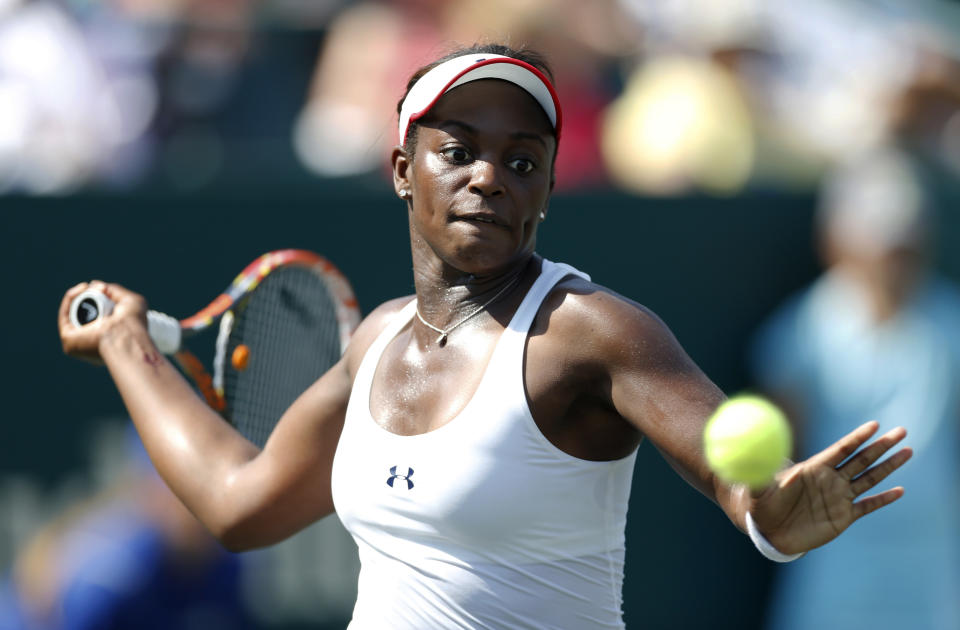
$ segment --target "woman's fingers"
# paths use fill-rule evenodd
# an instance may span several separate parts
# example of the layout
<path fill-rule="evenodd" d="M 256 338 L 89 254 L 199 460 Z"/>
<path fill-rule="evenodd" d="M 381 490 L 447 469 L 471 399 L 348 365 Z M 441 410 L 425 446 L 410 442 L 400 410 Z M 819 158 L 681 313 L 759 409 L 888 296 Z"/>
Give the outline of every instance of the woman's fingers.
<path fill-rule="evenodd" d="M 871 421 L 862 425 L 816 455 L 812 459 L 818 462 L 835 468 L 852 455 L 877 431 L 879 424 L 875 421 Z"/>
<path fill-rule="evenodd" d="M 138 316 L 142 316 L 146 313 L 147 307 L 146 300 L 141 295 L 130 290 L 118 284 L 112 283 L 101 283 L 96 287 L 117 305 L 117 310 L 131 312 Z"/>
<path fill-rule="evenodd" d="M 857 496 L 869 490 L 881 482 L 889 475 L 909 460 L 914 452 L 909 448 L 904 448 L 896 453 L 892 456 L 881 463 L 867 470 L 853 480 L 850 487 L 853 492 Z"/>
<path fill-rule="evenodd" d="M 839 472 L 848 479 L 853 479 L 874 464 L 886 452 L 905 437 L 907 432 L 903 427 L 896 427 L 879 438 L 837 468 Z"/>
<path fill-rule="evenodd" d="M 58 311 L 58 324 L 62 347 L 66 354 L 99 363 L 99 342 L 109 320 L 121 317 L 135 317 L 143 320 L 146 312 L 146 302 L 141 296 L 117 284 L 109 284 L 99 280 L 93 280 L 88 283 L 79 283 L 65 292 Z M 71 320 L 70 313 L 73 301 L 86 290 L 100 291 L 116 305 L 110 318 L 100 318 L 96 321 L 84 326 L 75 326 Z"/>
<path fill-rule="evenodd" d="M 854 521 L 868 514 L 897 500 L 903 496 L 905 490 L 901 487 L 896 487 L 878 494 L 867 497 L 853 504 L 854 513 L 853 518 Z"/>
<path fill-rule="evenodd" d="M 112 283 L 98 283 L 93 287 L 104 293 L 109 298 L 115 302 L 119 302 L 125 298 L 130 297 L 139 297 L 138 295 L 118 284 Z"/>

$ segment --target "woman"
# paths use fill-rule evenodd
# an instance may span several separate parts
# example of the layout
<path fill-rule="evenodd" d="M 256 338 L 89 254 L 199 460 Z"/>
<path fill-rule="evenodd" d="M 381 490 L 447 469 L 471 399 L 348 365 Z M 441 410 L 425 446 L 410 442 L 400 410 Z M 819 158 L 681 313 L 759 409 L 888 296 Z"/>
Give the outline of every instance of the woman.
<path fill-rule="evenodd" d="M 536 56 L 494 45 L 458 52 L 416 73 L 401 104 L 399 142 L 392 154 L 394 188 L 408 210 L 416 294 L 382 304 L 362 322 L 342 360 L 292 405 L 261 452 L 202 403 L 168 362 L 160 360 L 145 330 L 145 300 L 119 286 L 94 283 L 118 303 L 112 315 L 86 330 L 71 329 L 65 309 L 86 283 L 67 291 L 59 316 L 64 351 L 105 362 L 160 473 L 183 501 L 230 549 L 243 549 L 273 544 L 335 510 L 359 545 L 362 567 L 352 628 L 620 628 L 625 516 L 636 449 L 643 437 L 650 439 L 684 478 L 715 502 L 772 557 L 801 553 L 830 541 L 859 517 L 899 498 L 902 488 L 853 502 L 910 457 L 909 448 L 874 466 L 880 456 L 905 436 L 902 429 L 891 431 L 842 464 L 876 432 L 876 423 L 864 425 L 817 456 L 783 470 L 774 484 L 759 493 L 720 483 L 706 467 L 700 444 L 701 427 L 724 397 L 685 354 L 663 323 L 641 306 L 589 281 L 586 275 L 535 255 L 536 227 L 546 218 L 562 117 L 545 65 Z"/>

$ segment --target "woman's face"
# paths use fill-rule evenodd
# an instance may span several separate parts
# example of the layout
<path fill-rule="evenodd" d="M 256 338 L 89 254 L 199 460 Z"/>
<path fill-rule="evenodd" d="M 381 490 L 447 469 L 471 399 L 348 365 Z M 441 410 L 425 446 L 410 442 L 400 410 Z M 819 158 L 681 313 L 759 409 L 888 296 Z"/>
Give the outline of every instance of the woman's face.
<path fill-rule="evenodd" d="M 534 251 L 536 231 L 541 212 L 546 212 L 552 185 L 552 163 L 556 145 L 549 120 L 534 99 L 519 87 L 501 80 L 479 80 L 458 87 L 443 96 L 427 116 L 420 120 L 415 154 L 411 164 L 406 156 L 395 152 L 394 170 L 397 186 L 411 191 L 410 218 L 415 248 L 418 237 L 445 263 L 461 271 L 478 275 L 495 272 L 526 258 Z"/>

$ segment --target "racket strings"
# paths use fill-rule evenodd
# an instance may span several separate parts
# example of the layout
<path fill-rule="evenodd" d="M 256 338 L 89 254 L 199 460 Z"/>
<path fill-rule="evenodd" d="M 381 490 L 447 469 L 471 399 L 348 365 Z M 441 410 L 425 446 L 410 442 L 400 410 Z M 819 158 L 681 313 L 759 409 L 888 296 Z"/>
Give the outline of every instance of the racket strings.
<path fill-rule="evenodd" d="M 251 441 L 263 447 L 277 421 L 298 396 L 310 386 L 340 358 L 342 352 L 336 304 L 320 274 L 308 268 L 291 266 L 272 271 L 260 284 L 235 310 L 235 319 L 226 350 L 224 385 L 227 418 Z M 245 346 L 248 353 L 245 363 L 237 352 L 239 345 Z"/>

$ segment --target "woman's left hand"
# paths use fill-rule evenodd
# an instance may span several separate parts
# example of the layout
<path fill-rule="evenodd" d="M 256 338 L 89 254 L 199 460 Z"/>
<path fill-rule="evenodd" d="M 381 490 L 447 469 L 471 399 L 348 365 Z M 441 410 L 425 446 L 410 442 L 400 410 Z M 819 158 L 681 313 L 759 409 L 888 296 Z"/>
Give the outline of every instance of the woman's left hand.
<path fill-rule="evenodd" d="M 856 520 L 899 499 L 905 493 L 901 486 L 857 500 L 860 496 L 873 488 L 906 462 L 913 455 L 910 448 L 903 448 L 881 463 L 875 464 L 885 453 L 905 437 L 907 431 L 901 427 L 895 428 L 865 447 L 861 448 L 878 430 L 878 422 L 868 422 L 819 453 L 780 472 L 772 484 L 751 494 L 750 513 L 760 532 L 782 553 L 789 554 L 807 551 L 823 545 L 837 537 Z"/>

